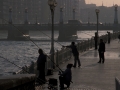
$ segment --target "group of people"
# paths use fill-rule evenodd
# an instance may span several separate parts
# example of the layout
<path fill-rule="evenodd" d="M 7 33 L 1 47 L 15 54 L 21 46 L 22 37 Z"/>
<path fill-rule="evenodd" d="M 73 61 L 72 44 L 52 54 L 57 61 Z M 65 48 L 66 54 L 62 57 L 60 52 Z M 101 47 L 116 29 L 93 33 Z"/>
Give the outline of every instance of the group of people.
<path fill-rule="evenodd" d="M 63 89 L 64 89 L 64 84 L 68 85 L 67 86 L 67 88 L 69 88 L 72 78 L 72 74 L 71 69 L 72 67 L 76 68 L 78 62 L 78 67 L 82 66 L 81 65 L 81 63 L 79 57 L 79 51 L 77 49 L 77 45 L 76 47 L 75 42 L 71 42 L 71 45 L 67 46 L 63 46 L 63 47 L 70 48 L 72 52 L 74 59 L 74 64 L 68 64 L 66 70 L 64 72 L 63 71 L 59 77 L 60 84 L 60 88 Z M 40 49 L 38 50 L 39 56 L 37 60 L 37 69 L 39 72 L 38 80 L 41 81 L 38 83 L 42 84 L 45 84 L 46 83 L 45 74 L 45 64 L 47 56 L 47 55 L 44 54 L 42 49 Z M 104 44 L 103 39 L 100 39 L 99 50 L 98 48 L 99 53 L 99 57 L 100 59 L 98 63 L 102 63 L 100 62 L 104 63 L 105 59 L 104 58 L 105 46 L 105 42 Z"/>
<path fill-rule="evenodd" d="M 67 88 L 69 88 L 70 84 L 72 81 L 72 74 L 71 69 L 72 67 L 76 68 L 78 62 L 78 68 L 79 66 L 80 68 L 81 64 L 79 57 L 79 51 L 77 49 L 77 45 L 76 47 L 75 42 L 71 42 L 71 45 L 67 46 L 63 46 L 63 47 L 70 48 L 74 57 L 74 64 L 69 64 L 67 65 L 67 69 L 59 76 L 60 86 L 61 89 L 64 89 L 64 84 L 68 85 L 67 86 Z"/>
<path fill-rule="evenodd" d="M 74 67 L 75 68 L 78 62 L 78 67 L 82 66 L 81 65 L 81 63 L 79 57 L 79 53 L 77 49 L 77 45 L 76 47 L 75 42 L 71 42 L 71 45 L 67 46 L 63 46 L 63 47 L 70 48 L 73 54 L 74 58 L 74 65 L 72 64 L 68 64 L 66 70 L 63 72 L 62 73 L 59 78 L 61 90 L 62 89 L 64 88 L 64 84 L 68 85 L 66 86 L 69 87 L 70 85 L 70 83 L 72 79 L 72 75 L 71 68 Z M 42 49 L 39 49 L 38 51 L 39 55 L 37 61 L 37 69 L 39 72 L 38 80 L 39 84 L 45 84 L 46 83 L 45 74 L 45 64 L 47 56 L 47 55 L 44 54 Z"/>

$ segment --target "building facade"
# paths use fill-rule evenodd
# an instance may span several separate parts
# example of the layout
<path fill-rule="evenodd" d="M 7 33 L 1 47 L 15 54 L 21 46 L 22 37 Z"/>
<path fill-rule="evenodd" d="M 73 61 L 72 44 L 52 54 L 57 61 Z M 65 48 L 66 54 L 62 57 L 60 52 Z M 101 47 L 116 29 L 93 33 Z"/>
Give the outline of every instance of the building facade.
<path fill-rule="evenodd" d="M 2 18 L 6 19 L 2 22 L 1 20 L 0 22 L 3 23 L 9 23 L 7 22 L 9 19 L 9 8 L 13 9 L 12 10 L 12 20 L 13 24 L 23 24 L 25 21 L 25 10 L 27 7 L 28 13 L 27 11 L 28 17 L 28 22 L 32 24 L 37 23 L 35 22 L 40 23 L 46 23 L 51 22 L 51 14 L 49 6 L 47 2 L 49 0 L 0 0 L 0 11 Z M 55 23 L 59 23 L 60 17 L 60 8 L 63 7 L 63 18 L 64 22 L 66 22 L 71 19 L 73 19 L 73 8 L 75 8 L 75 19 L 79 20 L 80 18 L 80 9 L 85 7 L 86 3 L 85 5 L 85 0 L 56 0 L 58 4 L 57 3 L 57 7 L 55 7 L 55 11 L 54 18 Z"/>

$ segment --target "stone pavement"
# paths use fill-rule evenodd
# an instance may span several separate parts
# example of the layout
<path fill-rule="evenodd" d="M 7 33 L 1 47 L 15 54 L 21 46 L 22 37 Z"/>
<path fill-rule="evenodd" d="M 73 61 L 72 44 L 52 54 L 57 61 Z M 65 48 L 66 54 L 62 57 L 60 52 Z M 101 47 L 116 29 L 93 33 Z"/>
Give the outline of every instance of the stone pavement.
<path fill-rule="evenodd" d="M 119 80 L 120 78 L 120 43 L 118 43 L 118 39 L 116 39 L 112 41 L 110 42 L 112 43 L 108 44 L 106 43 L 105 61 L 105 63 L 103 64 L 96 63 L 99 61 L 98 51 L 93 48 L 88 51 L 81 53 L 80 54 L 80 58 L 82 66 L 81 68 L 75 67 L 77 68 L 72 68 L 72 80 L 73 82 L 70 87 L 70 90 L 115 90 L 115 78 L 116 76 Z M 60 68 L 63 70 L 65 70 L 68 63 L 73 63 L 73 58 L 70 59 L 72 60 L 69 60 L 60 65 Z M 48 76 L 46 77 L 47 79 L 53 77 L 58 79 L 59 75 L 57 70 L 55 73 L 54 71 L 54 75 Z"/>

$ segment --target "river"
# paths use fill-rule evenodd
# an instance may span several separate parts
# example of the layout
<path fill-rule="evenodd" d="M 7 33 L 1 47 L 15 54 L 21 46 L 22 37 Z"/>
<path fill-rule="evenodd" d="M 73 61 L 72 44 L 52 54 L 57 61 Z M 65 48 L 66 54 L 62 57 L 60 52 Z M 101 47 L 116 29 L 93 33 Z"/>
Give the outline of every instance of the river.
<path fill-rule="evenodd" d="M 3 76 L 8 75 L 9 75 L 16 71 L 20 70 L 21 69 L 16 66 L 17 64 L 20 67 L 27 65 L 30 65 L 31 61 L 32 61 L 36 62 L 38 55 L 38 49 L 37 45 L 38 46 L 43 49 L 45 53 L 49 54 L 51 46 L 51 42 L 50 41 L 46 42 L 47 41 L 43 42 L 45 41 L 41 42 L 32 40 L 34 41 L 34 43 L 31 41 L 0 41 L 0 76 L 5 75 Z M 50 40 L 51 34 L 51 32 L 49 31 L 44 31 L 42 34 L 40 31 L 36 31 L 36 32 L 31 31 L 30 34 L 31 39 L 39 39 L 46 40 Z M 78 31 L 77 33 L 79 41 L 80 40 L 84 40 L 88 39 L 92 37 L 96 31 Z M 60 43 L 55 42 L 54 45 L 54 47 L 55 51 L 59 49 L 61 49 L 62 46 L 60 45 L 68 45 L 72 42 L 58 42 Z M 5 33 L 0 31 L 0 40 L 1 38 L 5 38 L 7 37 L 7 33 L 6 35 Z M 99 36 L 104 35 L 102 34 L 107 34 L 107 31 L 99 31 Z M 57 39 L 58 35 L 58 31 L 55 31 L 54 34 L 54 38 Z"/>

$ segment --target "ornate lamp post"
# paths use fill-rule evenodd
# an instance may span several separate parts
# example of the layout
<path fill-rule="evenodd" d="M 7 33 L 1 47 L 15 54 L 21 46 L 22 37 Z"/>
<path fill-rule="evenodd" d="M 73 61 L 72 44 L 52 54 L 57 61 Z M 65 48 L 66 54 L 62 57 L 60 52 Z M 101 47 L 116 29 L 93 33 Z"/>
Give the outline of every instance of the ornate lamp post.
<path fill-rule="evenodd" d="M 75 8 L 73 8 L 73 20 L 75 20 Z"/>
<path fill-rule="evenodd" d="M 54 12 L 55 8 L 57 5 L 57 4 L 56 0 L 48 0 L 48 4 L 50 7 L 52 20 L 52 26 L 51 39 L 51 51 L 50 49 L 51 57 L 52 61 L 54 62 Z M 55 68 L 52 62 L 51 66 L 54 68 Z"/>
<path fill-rule="evenodd" d="M 9 11 L 9 24 L 12 24 L 12 8 L 10 6 Z"/>
<path fill-rule="evenodd" d="M 28 24 L 28 10 L 29 9 L 25 8 L 25 24 Z"/>
<path fill-rule="evenodd" d="M 90 23 L 89 19 L 90 20 L 89 14 L 90 14 L 88 11 L 88 26 Z"/>
<path fill-rule="evenodd" d="M 60 7 L 60 24 L 63 24 L 63 7 Z"/>
<path fill-rule="evenodd" d="M 100 10 L 99 9 L 95 9 L 96 14 L 97 18 L 97 33 L 95 33 L 95 51 L 97 49 L 98 41 L 98 26 L 99 20 L 98 22 L 98 17 Z"/>
<path fill-rule="evenodd" d="M 115 15 L 114 20 L 114 24 L 118 24 L 118 18 L 117 13 L 118 9 L 117 11 L 118 5 L 116 3 L 114 7 L 115 7 Z"/>
<path fill-rule="evenodd" d="M 37 12 L 36 14 L 36 23 L 34 24 L 38 24 L 37 21 Z"/>

